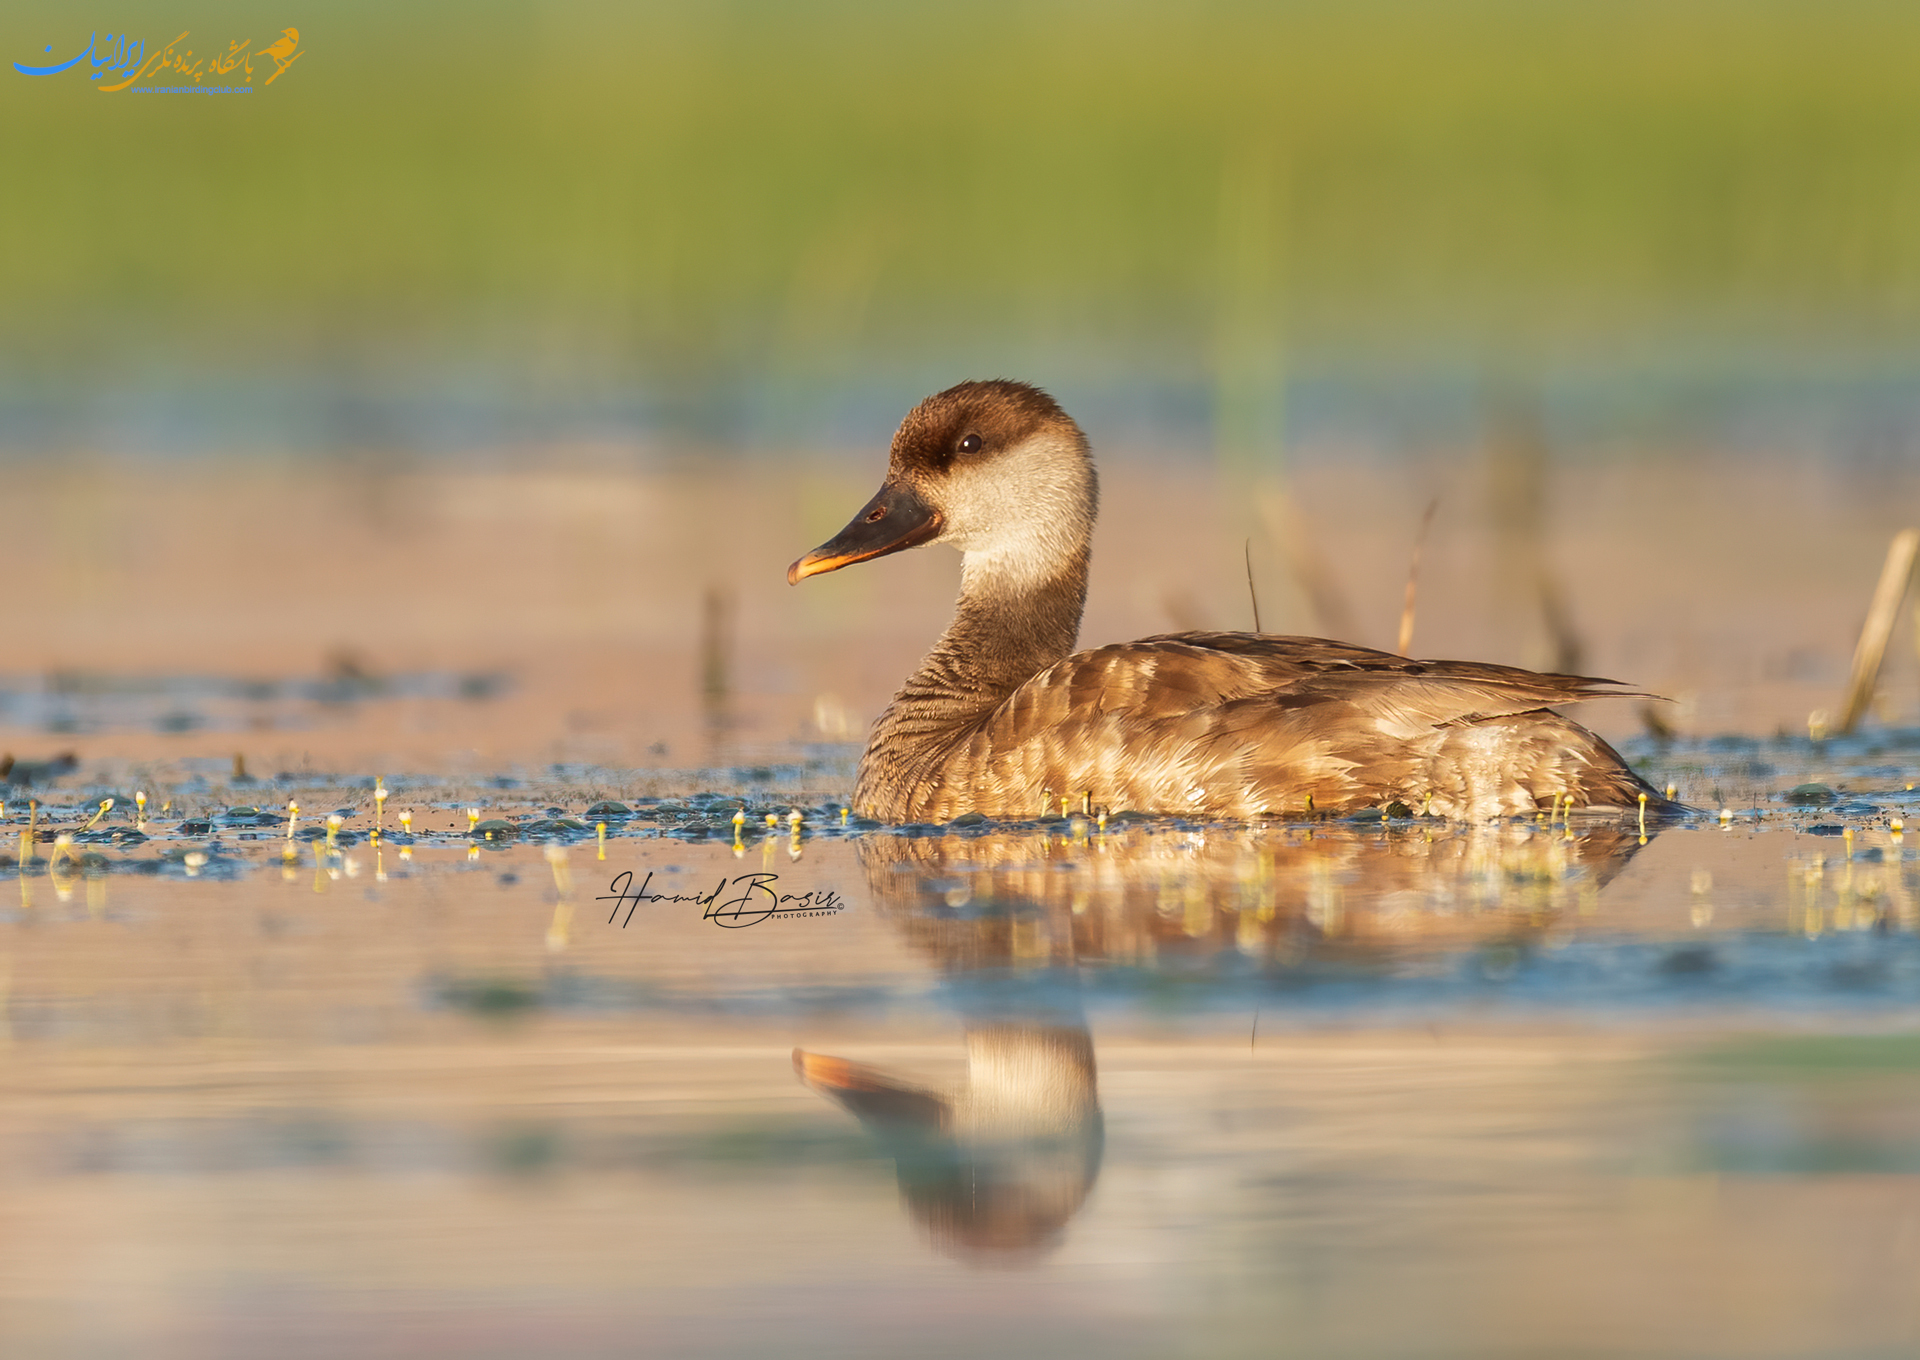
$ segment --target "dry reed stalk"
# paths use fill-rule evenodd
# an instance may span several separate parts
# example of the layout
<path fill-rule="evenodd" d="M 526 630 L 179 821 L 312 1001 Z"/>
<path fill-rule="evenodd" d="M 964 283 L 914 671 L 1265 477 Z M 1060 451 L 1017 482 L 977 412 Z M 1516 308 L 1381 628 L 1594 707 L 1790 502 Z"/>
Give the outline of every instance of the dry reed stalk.
<path fill-rule="evenodd" d="M 1530 386 L 1507 379 L 1487 392 L 1486 466 L 1490 513 L 1493 525 L 1495 608 L 1500 615 L 1521 618 L 1526 584 L 1530 581 L 1550 652 L 1545 668 L 1562 673 L 1578 673 L 1584 651 L 1561 581 L 1551 565 L 1548 548 L 1548 508 L 1552 461 L 1538 397 Z"/>
<path fill-rule="evenodd" d="M 1405 592 L 1396 650 L 1400 655 L 1411 656 L 1411 644 L 1414 627 L 1417 593 L 1417 577 L 1425 541 L 1439 503 L 1439 497 L 1431 500 L 1424 513 L 1413 550 Z"/>
<path fill-rule="evenodd" d="M 1306 597 L 1323 636 L 1350 641 L 1359 641 L 1352 614 L 1327 557 L 1318 548 L 1297 503 L 1287 492 L 1273 487 L 1259 497 L 1259 509 L 1266 528 L 1287 557 L 1290 572 Z"/>
<path fill-rule="evenodd" d="M 1247 581 L 1249 590 L 1253 619 L 1253 631 L 1258 634 L 1263 632 L 1251 564 L 1250 547 L 1250 539 L 1246 539 L 1243 545 Z"/>
<path fill-rule="evenodd" d="M 1856 648 L 1845 704 L 1838 730 L 1841 734 L 1851 733 L 1863 717 L 1872 698 L 1896 615 L 1913 573 L 1916 550 L 1920 548 L 1920 531 L 1909 527 L 1894 536 Z"/>
<path fill-rule="evenodd" d="M 703 721 L 709 763 L 722 763 L 722 745 L 733 722 L 731 703 L 731 675 L 734 646 L 734 613 L 732 592 L 727 586 L 710 582 L 704 595 L 700 641 L 700 675 Z"/>

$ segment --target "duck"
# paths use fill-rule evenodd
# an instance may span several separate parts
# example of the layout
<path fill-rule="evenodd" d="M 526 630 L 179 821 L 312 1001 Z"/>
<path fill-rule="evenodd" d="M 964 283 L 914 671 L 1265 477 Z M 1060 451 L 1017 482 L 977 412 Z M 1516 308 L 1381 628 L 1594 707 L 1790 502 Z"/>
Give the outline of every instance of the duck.
<path fill-rule="evenodd" d="M 948 544 L 961 552 L 960 590 L 951 623 L 872 726 L 850 798 L 855 814 L 888 823 L 947 823 L 970 813 L 995 821 L 1123 811 L 1204 820 L 1280 820 L 1390 810 L 1478 822 L 1572 808 L 1678 811 L 1597 734 L 1555 711 L 1555 706 L 1601 697 L 1648 697 L 1615 681 L 1477 662 L 1419 660 L 1327 639 L 1242 632 L 1177 632 L 1077 651 L 1099 495 L 1089 439 L 1050 394 L 1023 381 L 965 381 L 920 401 L 896 429 L 882 486 L 840 532 L 790 565 L 789 584 L 923 545 Z"/>

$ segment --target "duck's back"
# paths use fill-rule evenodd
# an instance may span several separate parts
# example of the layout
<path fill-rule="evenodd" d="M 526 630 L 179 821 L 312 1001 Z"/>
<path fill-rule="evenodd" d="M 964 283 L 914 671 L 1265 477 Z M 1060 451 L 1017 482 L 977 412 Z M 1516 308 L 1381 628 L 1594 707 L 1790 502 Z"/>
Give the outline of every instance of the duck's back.
<path fill-rule="evenodd" d="M 943 821 L 969 811 L 997 818 L 1031 817 L 1067 804 L 1238 819 L 1352 811 L 1400 800 L 1414 810 L 1474 820 L 1530 812 L 1571 794 L 1577 806 L 1633 806 L 1642 792 L 1663 803 L 1605 742 L 1547 706 L 1616 693 L 1615 682 L 1479 663 L 1422 661 L 1320 639 L 1235 633 L 1181 633 L 1076 653 L 1037 673 L 985 714 L 946 734 L 918 721 L 905 692 L 883 718 L 861 767 L 856 806 L 893 819 Z"/>

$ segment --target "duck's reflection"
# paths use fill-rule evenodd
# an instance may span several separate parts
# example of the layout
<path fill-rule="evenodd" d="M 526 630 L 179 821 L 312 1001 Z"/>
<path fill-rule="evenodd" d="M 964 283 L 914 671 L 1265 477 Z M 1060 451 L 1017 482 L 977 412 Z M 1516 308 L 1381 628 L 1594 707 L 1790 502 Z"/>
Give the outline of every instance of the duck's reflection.
<path fill-rule="evenodd" d="M 1388 830 L 1342 823 L 1281 829 L 1136 827 L 1112 834 L 995 833 L 975 836 L 871 837 L 860 845 L 874 904 L 950 972 L 1010 965 L 1150 965 L 1171 954 L 1190 959 L 1227 949 L 1272 963 L 1348 960 L 1534 931 L 1595 905 L 1599 893 L 1641 845 L 1631 826 L 1577 823 L 1571 828 L 1530 823 L 1413 826 Z"/>
<path fill-rule="evenodd" d="M 1091 1038 L 1085 1026 L 1011 1021 L 968 1029 L 968 1079 L 948 1091 L 932 1090 L 848 1061 L 795 1050 L 796 1070 L 810 1086 L 836 1099 L 858 1116 L 894 1160 L 907 1210 L 948 1250 L 1011 1257 L 1051 1247 L 1085 1200 L 1097 1176 L 1104 1139 Z"/>
<path fill-rule="evenodd" d="M 894 1158 L 907 1207 L 946 1250 L 1019 1259 L 1054 1243 L 1088 1196 L 1099 1171 L 1103 1138 L 1092 1040 L 1078 1009 L 1077 983 L 1086 968 L 1182 966 L 1220 954 L 1272 971 L 1319 962 L 1354 964 L 1539 933 L 1568 915 L 1593 910 L 1599 893 L 1645 841 L 1627 826 L 1565 824 L 1415 825 L 1397 828 L 1344 824 L 1258 830 L 1142 825 L 1103 834 L 1081 825 L 1017 831 L 867 838 L 859 847 L 872 900 L 939 968 L 967 1024 L 968 1079 L 947 1091 L 841 1059 L 795 1050 L 796 1068 L 804 1082 L 852 1110 Z"/>

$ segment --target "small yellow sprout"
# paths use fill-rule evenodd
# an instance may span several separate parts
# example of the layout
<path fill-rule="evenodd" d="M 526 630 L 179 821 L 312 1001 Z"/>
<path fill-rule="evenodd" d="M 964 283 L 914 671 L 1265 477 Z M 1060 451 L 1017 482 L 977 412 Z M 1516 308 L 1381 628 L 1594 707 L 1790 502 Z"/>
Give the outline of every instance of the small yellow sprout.
<path fill-rule="evenodd" d="M 327 816 L 327 844 L 330 848 L 335 846 L 337 834 L 343 823 L 343 819 L 338 813 Z"/>
<path fill-rule="evenodd" d="M 466 810 L 469 822 L 470 833 L 477 825 L 480 819 L 480 814 L 477 808 L 470 807 Z"/>

